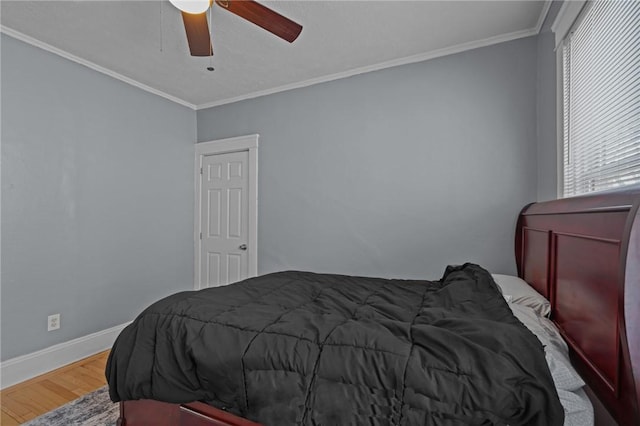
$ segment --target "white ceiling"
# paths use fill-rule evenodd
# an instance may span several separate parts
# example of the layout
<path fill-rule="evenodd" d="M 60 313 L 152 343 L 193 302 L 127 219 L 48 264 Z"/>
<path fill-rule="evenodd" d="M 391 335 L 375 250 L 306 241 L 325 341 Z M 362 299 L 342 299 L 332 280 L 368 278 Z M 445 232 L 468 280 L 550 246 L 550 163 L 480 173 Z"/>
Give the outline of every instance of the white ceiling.
<path fill-rule="evenodd" d="M 290 44 L 217 6 L 212 9 L 214 56 L 212 60 L 215 72 L 206 71 L 210 59 L 189 56 L 185 33 L 179 11 L 166 1 L 11 1 L 1 0 L 0 16 L 3 32 L 51 51 L 193 108 L 203 108 L 405 63 L 413 62 L 537 33 L 550 3 L 542 1 L 262 1 L 260 2 L 304 26 L 299 39 Z"/>

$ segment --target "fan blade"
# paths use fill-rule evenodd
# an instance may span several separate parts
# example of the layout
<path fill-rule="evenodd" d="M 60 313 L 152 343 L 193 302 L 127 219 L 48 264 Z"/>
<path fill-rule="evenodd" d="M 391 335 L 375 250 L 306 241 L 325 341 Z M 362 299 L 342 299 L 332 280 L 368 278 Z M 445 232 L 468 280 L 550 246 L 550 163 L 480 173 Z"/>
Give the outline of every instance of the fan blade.
<path fill-rule="evenodd" d="M 302 30 L 302 26 L 296 23 L 272 10 L 252 0 L 215 0 L 218 5 L 243 18 L 257 25 L 279 37 L 291 43 L 297 38 Z"/>
<path fill-rule="evenodd" d="M 186 32 L 190 52 L 192 56 L 212 56 L 213 52 L 206 13 L 196 14 L 191 14 L 182 12 L 182 16 Z"/>

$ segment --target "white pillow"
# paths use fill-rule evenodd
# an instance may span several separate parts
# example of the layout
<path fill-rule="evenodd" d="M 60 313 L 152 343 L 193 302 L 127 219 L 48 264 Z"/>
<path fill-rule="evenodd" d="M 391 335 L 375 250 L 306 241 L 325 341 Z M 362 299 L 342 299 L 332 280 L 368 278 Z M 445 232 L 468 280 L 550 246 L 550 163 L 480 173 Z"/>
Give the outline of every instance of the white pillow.
<path fill-rule="evenodd" d="M 574 391 L 583 387 L 585 383 L 579 375 L 574 369 L 570 361 L 567 346 L 554 324 L 548 319 L 540 316 L 530 308 L 522 305 L 509 303 L 509 306 L 514 314 L 540 341 L 544 345 L 546 360 L 548 365 L 557 389 L 561 389 L 567 391 Z"/>
<path fill-rule="evenodd" d="M 523 280 L 515 276 L 496 274 L 491 274 L 494 280 L 501 290 L 508 302 L 529 307 L 542 316 L 549 316 L 551 309 L 550 302 Z"/>

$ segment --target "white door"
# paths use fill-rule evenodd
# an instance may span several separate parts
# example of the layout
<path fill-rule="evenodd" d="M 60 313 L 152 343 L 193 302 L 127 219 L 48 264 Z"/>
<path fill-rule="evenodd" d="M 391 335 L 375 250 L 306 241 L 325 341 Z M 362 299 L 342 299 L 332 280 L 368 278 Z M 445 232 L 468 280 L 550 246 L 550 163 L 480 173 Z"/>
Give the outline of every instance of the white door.
<path fill-rule="evenodd" d="M 197 289 L 228 284 L 257 275 L 257 240 L 258 144 L 259 134 L 250 135 L 199 143 L 195 144 L 195 208 L 194 227 L 195 245 L 194 249 L 195 259 L 194 288 Z"/>
<path fill-rule="evenodd" d="M 247 250 L 249 222 L 248 211 L 248 169 L 249 151 L 237 152 L 202 156 L 200 200 L 201 235 L 200 248 L 200 279 L 199 288 L 226 285 L 247 278 L 249 274 Z"/>

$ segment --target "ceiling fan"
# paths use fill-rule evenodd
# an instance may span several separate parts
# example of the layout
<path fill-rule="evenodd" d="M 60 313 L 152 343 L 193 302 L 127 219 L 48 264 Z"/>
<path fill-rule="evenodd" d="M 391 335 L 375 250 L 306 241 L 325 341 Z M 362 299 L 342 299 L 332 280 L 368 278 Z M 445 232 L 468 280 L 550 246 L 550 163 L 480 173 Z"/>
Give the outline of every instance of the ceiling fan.
<path fill-rule="evenodd" d="M 214 0 L 217 5 L 259 26 L 277 36 L 291 43 L 297 38 L 302 30 L 302 26 L 259 3 L 252 0 Z M 181 10 L 191 56 L 213 56 L 213 50 L 206 13 L 209 8 L 213 6 L 213 0 L 194 0 L 190 1 L 176 0 L 169 0 L 174 6 Z"/>

